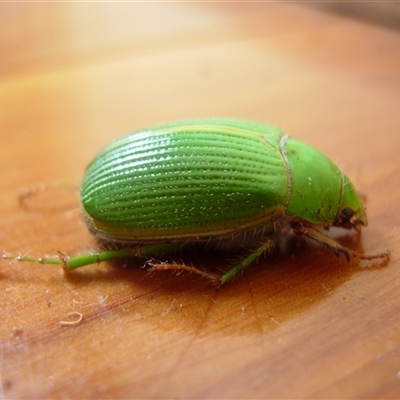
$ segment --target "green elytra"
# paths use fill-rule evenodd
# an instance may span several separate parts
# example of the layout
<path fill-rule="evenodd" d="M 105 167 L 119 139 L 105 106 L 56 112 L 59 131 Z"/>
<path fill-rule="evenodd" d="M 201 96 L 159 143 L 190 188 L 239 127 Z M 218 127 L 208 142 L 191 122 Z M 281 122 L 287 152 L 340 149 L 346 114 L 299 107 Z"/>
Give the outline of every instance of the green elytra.
<path fill-rule="evenodd" d="M 101 151 L 88 166 L 81 187 L 82 216 L 90 231 L 102 242 L 111 243 L 112 249 L 73 257 L 35 259 L 30 257 L 19 257 L 19 261 L 38 261 L 44 263 L 62 264 L 68 270 L 93 263 L 120 258 L 151 257 L 174 250 L 187 244 L 198 243 L 226 247 L 240 246 L 250 248 L 250 254 L 221 277 L 180 263 L 161 263 L 153 260 L 146 263 L 156 269 L 185 269 L 224 283 L 240 272 L 273 246 L 279 230 L 286 226 L 331 248 L 337 254 L 341 251 L 348 259 L 352 256 L 368 260 L 389 258 L 388 252 L 370 256 L 360 255 L 341 245 L 321 232 L 317 227 L 334 225 L 349 228 L 368 224 L 364 207 L 352 183 L 334 163 L 314 148 L 300 141 L 291 138 L 275 127 L 259 123 L 241 120 L 209 118 L 164 124 L 134 133 L 115 141 Z"/>
<path fill-rule="evenodd" d="M 200 237 L 208 238 L 256 227 L 284 214 L 300 217 L 310 223 L 319 225 L 335 223 L 344 207 L 349 207 L 356 211 L 355 219 L 365 225 L 366 218 L 363 206 L 353 186 L 335 164 L 310 146 L 286 136 L 280 130 L 266 125 L 237 120 L 207 119 L 169 124 L 132 134 L 115 142 L 101 152 L 88 167 L 81 188 L 81 195 L 85 221 L 90 229 L 99 236 L 107 240 L 135 241 L 164 240 Z"/>

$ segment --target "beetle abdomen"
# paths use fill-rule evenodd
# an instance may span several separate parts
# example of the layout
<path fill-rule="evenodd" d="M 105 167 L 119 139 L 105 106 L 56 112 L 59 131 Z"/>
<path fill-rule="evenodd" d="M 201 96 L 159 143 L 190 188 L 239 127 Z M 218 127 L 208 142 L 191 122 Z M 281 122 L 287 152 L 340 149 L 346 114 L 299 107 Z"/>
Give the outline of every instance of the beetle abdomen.
<path fill-rule="evenodd" d="M 244 121 L 211 119 L 198 121 L 186 121 L 161 126 L 131 134 L 115 142 L 103 150 L 88 167 L 82 185 L 81 194 L 85 220 L 91 230 L 103 237 L 129 241 L 152 240 L 193 237 L 207 237 L 240 231 L 267 222 L 275 215 L 283 213 L 288 194 L 287 168 L 280 152 L 264 139 L 264 135 L 282 135 L 277 129 L 263 124 L 248 124 Z"/>

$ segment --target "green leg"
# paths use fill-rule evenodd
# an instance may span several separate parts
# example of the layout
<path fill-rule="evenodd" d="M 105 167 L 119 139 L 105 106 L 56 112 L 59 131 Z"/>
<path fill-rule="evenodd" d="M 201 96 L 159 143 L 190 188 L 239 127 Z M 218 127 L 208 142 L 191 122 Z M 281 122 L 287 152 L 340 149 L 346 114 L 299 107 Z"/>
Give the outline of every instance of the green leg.
<path fill-rule="evenodd" d="M 94 253 L 84 254 L 70 257 L 62 254 L 58 257 L 43 257 L 15 256 L 3 253 L 2 260 L 16 260 L 20 262 L 25 262 L 38 263 L 48 265 L 61 265 L 66 272 L 82 267 L 93 264 L 97 264 L 104 261 L 110 261 L 119 259 L 140 258 L 150 258 L 145 265 L 150 267 L 149 271 L 166 270 L 186 271 L 197 274 L 220 284 L 224 284 L 251 264 L 264 253 L 270 250 L 275 242 L 269 239 L 238 264 L 220 277 L 219 276 L 182 263 L 166 262 L 158 262 L 151 258 L 176 251 L 180 246 L 179 244 L 169 243 L 137 246 L 135 247 L 101 251 Z"/>
<path fill-rule="evenodd" d="M 223 284 L 230 280 L 235 276 L 246 268 L 250 265 L 262 255 L 273 247 L 275 241 L 269 239 L 238 264 L 220 277 L 220 283 Z"/>
<path fill-rule="evenodd" d="M 121 259 L 150 257 L 159 255 L 177 250 L 179 246 L 175 244 L 155 244 L 151 245 L 138 246 L 131 248 L 126 248 L 111 250 L 100 251 L 95 253 L 84 254 L 70 257 L 60 254 L 60 257 L 41 257 L 19 256 L 15 256 L 3 253 L 2 258 L 4 260 L 16 260 L 20 262 L 29 262 L 50 265 L 61 265 L 67 272 L 81 267 L 106 261 Z"/>

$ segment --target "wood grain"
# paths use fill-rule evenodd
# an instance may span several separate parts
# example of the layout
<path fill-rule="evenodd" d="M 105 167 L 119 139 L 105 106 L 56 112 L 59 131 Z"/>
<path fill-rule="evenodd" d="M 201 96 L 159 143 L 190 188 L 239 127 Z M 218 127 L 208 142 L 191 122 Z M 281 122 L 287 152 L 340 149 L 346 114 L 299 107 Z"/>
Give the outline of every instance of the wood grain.
<path fill-rule="evenodd" d="M 325 152 L 345 170 L 366 198 L 369 223 L 361 238 L 343 238 L 353 247 L 371 253 L 391 249 L 391 262 L 384 268 L 362 269 L 325 250 L 297 240 L 290 244 L 287 251 L 262 259 L 239 278 L 219 289 L 198 277 L 167 273 L 147 274 L 141 260 L 88 267 L 65 276 L 58 267 L 4 261 L 0 262 L 1 346 L 1 396 L 5 398 L 399 398 L 400 394 L 399 210 L 400 33 L 295 4 L 259 3 L 6 3 L 0 4 L 0 166 L 0 250 L 18 254 L 76 254 L 97 248 L 79 217 L 79 199 L 76 189 L 48 190 L 28 200 L 24 208 L 17 201 L 22 188 L 46 184 L 79 184 L 85 167 L 100 148 L 112 140 L 135 129 L 178 118 L 224 116 L 254 119 L 274 124 Z M 190 261 L 208 268 L 222 268 L 231 256 L 190 255 Z M 81 312 L 83 321 L 71 326 L 59 323 L 76 317 Z"/>

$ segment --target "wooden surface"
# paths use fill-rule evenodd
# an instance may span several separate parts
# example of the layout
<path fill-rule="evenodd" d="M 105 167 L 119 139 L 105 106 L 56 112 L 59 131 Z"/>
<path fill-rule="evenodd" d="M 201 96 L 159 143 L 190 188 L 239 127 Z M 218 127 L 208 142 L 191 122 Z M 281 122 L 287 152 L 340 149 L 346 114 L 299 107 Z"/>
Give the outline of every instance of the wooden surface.
<path fill-rule="evenodd" d="M 75 254 L 95 249 L 95 244 L 80 220 L 78 194 L 72 189 L 46 192 L 31 199 L 25 209 L 17 203 L 20 189 L 44 183 L 80 183 L 85 166 L 103 145 L 133 130 L 165 121 L 191 117 L 224 116 L 247 118 L 274 124 L 325 152 L 345 170 L 366 198 L 369 223 L 359 243 L 354 239 L 352 246 L 370 253 L 391 249 L 392 261 L 384 268 L 362 269 L 320 248 L 296 242 L 287 252 L 263 259 L 240 278 L 218 289 L 198 277 L 161 272 L 150 275 L 140 268 L 142 261 L 89 267 L 65 276 L 58 267 L 0 261 L 1 343 L 0 358 L 2 398 L 316 398 L 400 398 L 400 266 L 399 262 L 400 32 L 298 4 L 256 3 L 1 3 L 0 8 L 0 166 L 0 249 L 11 253 L 36 255 L 64 253 Z M 194 256 L 191 260 L 205 267 L 223 267 L 226 257 Z M 78 316 L 81 312 L 83 320 L 73 325 L 59 324 Z"/>

